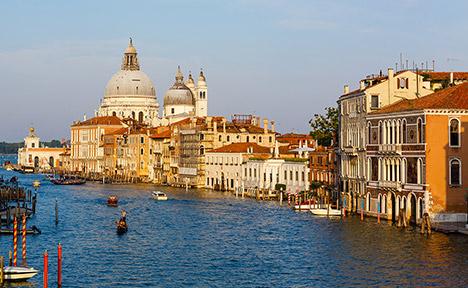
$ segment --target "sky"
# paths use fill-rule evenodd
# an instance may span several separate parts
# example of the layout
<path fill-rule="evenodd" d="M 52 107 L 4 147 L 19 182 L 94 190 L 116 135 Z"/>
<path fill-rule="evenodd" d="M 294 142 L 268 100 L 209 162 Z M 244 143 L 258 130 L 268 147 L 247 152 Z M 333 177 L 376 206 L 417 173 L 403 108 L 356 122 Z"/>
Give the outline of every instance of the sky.
<path fill-rule="evenodd" d="M 178 64 L 186 76 L 190 70 L 195 77 L 202 68 L 206 76 L 209 92 L 209 115 L 253 114 L 275 121 L 278 132 L 309 132 L 308 121 L 317 113 L 323 113 L 325 107 L 334 106 L 345 85 L 356 88 L 360 79 L 395 66 L 401 56 L 410 63 L 434 62 L 437 71 L 468 71 L 468 22 L 466 1 L 337 1 L 289 0 L 171 1 L 56 1 L 34 0 L 28 1 L 1 1 L 0 64 L 0 141 L 22 141 L 31 125 L 43 140 L 69 138 L 69 126 L 73 121 L 94 115 L 109 79 L 119 70 L 123 53 L 131 36 L 138 51 L 141 69 L 153 80 L 161 108 L 164 94 L 174 81 L 174 76 Z"/>

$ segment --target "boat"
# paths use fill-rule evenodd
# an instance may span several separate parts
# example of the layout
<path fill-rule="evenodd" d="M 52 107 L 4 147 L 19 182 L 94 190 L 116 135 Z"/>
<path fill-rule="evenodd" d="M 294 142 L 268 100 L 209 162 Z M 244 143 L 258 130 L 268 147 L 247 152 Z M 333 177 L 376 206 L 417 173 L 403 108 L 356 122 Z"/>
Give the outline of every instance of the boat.
<path fill-rule="evenodd" d="M 311 208 L 310 210 L 311 214 L 318 216 L 341 216 L 341 211 L 340 209 L 324 208 Z"/>
<path fill-rule="evenodd" d="M 304 211 L 308 211 L 315 203 L 315 201 L 313 200 L 303 202 L 299 204 L 295 204 L 294 209 L 295 210 Z"/>
<path fill-rule="evenodd" d="M 118 197 L 115 195 L 110 195 L 107 199 L 107 205 L 110 207 L 118 207 Z"/>
<path fill-rule="evenodd" d="M 37 235 L 42 233 L 40 229 L 34 225 L 30 228 L 26 229 L 26 233 L 29 234 Z M 0 230 L 0 234 L 9 234 L 13 235 L 14 233 L 14 232 L 13 228 L 1 228 Z"/>
<path fill-rule="evenodd" d="M 117 234 L 120 235 L 121 235 L 127 232 L 128 230 L 128 226 L 125 220 L 121 219 L 120 219 L 118 223 L 117 221 Z"/>
<path fill-rule="evenodd" d="M 41 184 L 40 180 L 34 180 L 32 183 L 34 188 L 39 188 Z"/>
<path fill-rule="evenodd" d="M 163 201 L 167 200 L 168 198 L 166 194 L 160 191 L 153 191 L 152 194 L 152 196 L 154 200 Z"/>
<path fill-rule="evenodd" d="M 24 281 L 29 279 L 38 274 L 38 270 L 35 269 L 31 267 L 22 267 L 6 266 L 3 268 L 4 278 L 5 280 L 10 281 Z"/>
<path fill-rule="evenodd" d="M 58 179 L 52 179 L 50 180 L 53 184 L 58 185 L 81 185 L 86 183 L 86 180 L 78 178 L 60 178 Z"/>

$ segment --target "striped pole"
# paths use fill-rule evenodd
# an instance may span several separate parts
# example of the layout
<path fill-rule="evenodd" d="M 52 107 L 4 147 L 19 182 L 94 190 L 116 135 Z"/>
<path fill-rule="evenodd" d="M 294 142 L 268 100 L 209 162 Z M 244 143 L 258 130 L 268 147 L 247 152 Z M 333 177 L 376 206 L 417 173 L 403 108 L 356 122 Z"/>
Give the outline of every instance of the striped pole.
<path fill-rule="evenodd" d="M 22 223 L 22 266 L 27 267 L 26 252 L 27 252 L 26 247 L 26 213 L 23 214 Z"/>
<path fill-rule="evenodd" d="M 17 267 L 17 247 L 18 229 L 18 225 L 16 215 L 14 218 L 14 225 L 13 230 L 14 228 L 13 235 L 13 266 Z"/>
<path fill-rule="evenodd" d="M 61 288 L 62 286 L 62 247 L 60 243 L 58 245 L 58 256 L 57 281 L 58 287 Z"/>
<path fill-rule="evenodd" d="M 48 288 L 48 253 L 46 249 L 43 255 L 43 288 Z"/>
<path fill-rule="evenodd" d="M 292 205 L 291 204 L 291 194 L 292 193 L 288 192 L 288 206 Z"/>

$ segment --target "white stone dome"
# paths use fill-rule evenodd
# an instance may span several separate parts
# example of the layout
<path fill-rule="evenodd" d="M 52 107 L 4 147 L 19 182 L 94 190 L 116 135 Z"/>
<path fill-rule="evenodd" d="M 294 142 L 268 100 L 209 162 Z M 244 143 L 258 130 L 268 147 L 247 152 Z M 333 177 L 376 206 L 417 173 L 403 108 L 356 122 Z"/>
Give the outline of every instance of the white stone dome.
<path fill-rule="evenodd" d="M 172 87 L 167 91 L 164 97 L 164 106 L 173 105 L 195 105 L 195 98 L 190 88 L 185 85 L 183 81 L 183 76 L 180 70 L 179 66 L 176 75 L 176 80 Z"/>
<path fill-rule="evenodd" d="M 156 96 L 155 88 L 152 82 L 148 76 L 143 72 L 139 70 L 120 70 L 112 76 L 107 85 L 105 89 L 104 97 L 111 97 L 120 96 L 124 97 L 139 96 Z"/>

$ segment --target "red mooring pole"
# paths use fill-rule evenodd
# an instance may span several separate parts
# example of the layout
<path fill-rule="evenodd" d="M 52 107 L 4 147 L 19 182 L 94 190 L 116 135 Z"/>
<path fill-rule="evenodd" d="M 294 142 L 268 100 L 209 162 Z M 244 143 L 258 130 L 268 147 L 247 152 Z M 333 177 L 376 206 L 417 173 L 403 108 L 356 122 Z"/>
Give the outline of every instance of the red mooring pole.
<path fill-rule="evenodd" d="M 14 228 L 13 235 L 13 266 L 17 267 L 17 247 L 18 229 L 18 225 L 16 216 L 14 217 L 14 221 L 13 230 Z"/>
<path fill-rule="evenodd" d="M 27 261 L 26 254 L 27 256 L 26 243 L 26 213 L 24 213 L 22 219 L 22 266 L 27 267 Z"/>
<path fill-rule="evenodd" d="M 58 264 L 57 280 L 58 286 L 59 288 L 62 287 L 62 247 L 60 243 L 58 245 Z"/>
<path fill-rule="evenodd" d="M 43 288 L 48 288 L 48 253 L 46 249 L 43 256 Z"/>

